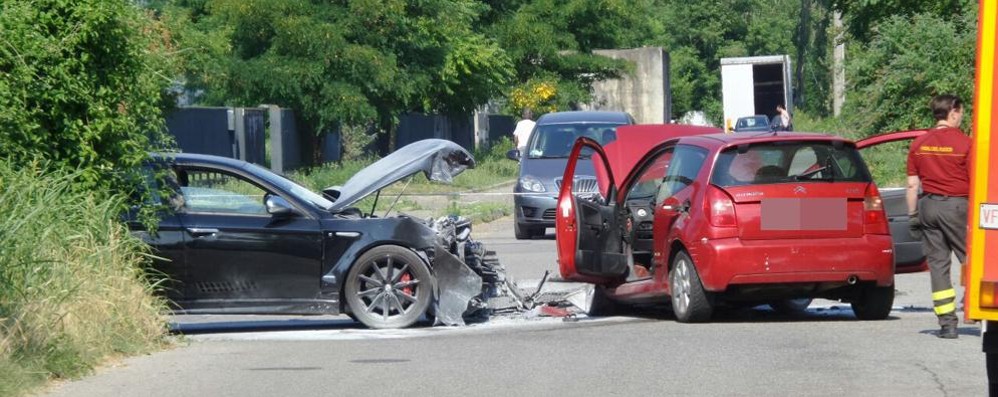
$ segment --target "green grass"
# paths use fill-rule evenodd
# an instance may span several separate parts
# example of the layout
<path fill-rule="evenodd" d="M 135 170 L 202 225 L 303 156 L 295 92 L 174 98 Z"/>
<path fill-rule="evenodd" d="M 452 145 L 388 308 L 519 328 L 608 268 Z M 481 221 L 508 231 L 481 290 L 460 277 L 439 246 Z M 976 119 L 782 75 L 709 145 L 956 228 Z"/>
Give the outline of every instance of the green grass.
<path fill-rule="evenodd" d="M 13 396 L 25 394 L 54 378 L 73 378 L 87 373 L 108 357 L 146 352 L 161 345 L 165 331 L 165 302 L 153 295 L 153 287 L 143 269 L 149 262 L 145 245 L 130 235 L 118 217 L 120 198 L 77 190 L 79 174 L 45 172 L 27 168 L 15 169 L 0 160 L 0 250 L 0 395 Z"/>
<path fill-rule="evenodd" d="M 904 187 L 906 182 L 906 173 L 907 155 L 910 142 L 893 142 L 862 150 L 861 153 L 878 187 Z M 821 118 L 813 117 L 803 112 L 796 112 L 794 120 L 795 127 L 798 131 L 830 133 L 854 140 L 864 139 L 867 135 L 860 133 L 857 129 L 851 128 L 843 118 Z"/>
<path fill-rule="evenodd" d="M 512 209 L 510 205 L 502 203 L 487 202 L 479 203 L 459 203 L 456 201 L 452 201 L 446 210 L 447 214 L 459 215 L 468 218 L 474 223 L 487 223 L 503 217 L 512 214 Z"/>

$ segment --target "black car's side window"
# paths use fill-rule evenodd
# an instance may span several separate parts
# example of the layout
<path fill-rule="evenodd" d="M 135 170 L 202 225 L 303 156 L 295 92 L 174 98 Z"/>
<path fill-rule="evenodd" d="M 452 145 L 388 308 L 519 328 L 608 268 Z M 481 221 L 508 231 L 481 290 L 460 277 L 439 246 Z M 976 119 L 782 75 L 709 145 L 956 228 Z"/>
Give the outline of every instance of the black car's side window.
<path fill-rule="evenodd" d="M 264 202 L 264 198 L 267 192 L 253 183 L 233 175 L 212 170 L 193 169 L 179 170 L 177 175 L 183 200 L 182 211 L 189 213 L 213 213 L 247 215 L 268 215 Z"/>
<path fill-rule="evenodd" d="M 657 202 L 663 202 L 665 199 L 674 195 L 686 187 L 692 184 L 703 165 L 707 155 L 707 150 L 698 147 L 686 145 L 677 145 L 664 178 L 664 182 L 660 188 Z"/>

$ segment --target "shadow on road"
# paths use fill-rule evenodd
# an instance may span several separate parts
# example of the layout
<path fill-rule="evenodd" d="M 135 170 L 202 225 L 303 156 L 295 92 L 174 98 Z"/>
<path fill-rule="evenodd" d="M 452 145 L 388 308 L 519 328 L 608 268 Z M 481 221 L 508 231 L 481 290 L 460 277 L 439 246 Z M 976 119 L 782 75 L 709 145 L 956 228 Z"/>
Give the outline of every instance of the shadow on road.
<path fill-rule="evenodd" d="M 716 309 L 708 323 L 775 323 L 798 322 L 827 322 L 846 321 L 855 322 L 860 321 L 855 316 L 850 308 L 846 307 L 841 308 L 837 306 L 828 307 L 810 308 L 806 312 L 798 314 L 786 314 L 778 313 L 764 306 L 758 306 L 750 308 L 736 308 L 724 307 Z M 615 315 L 667 321 L 677 321 L 670 307 L 655 306 L 653 307 L 635 307 L 623 309 Z M 885 321 L 900 320 L 895 316 L 889 316 Z"/>
<path fill-rule="evenodd" d="M 345 316 L 341 318 L 308 318 L 296 317 L 286 318 L 248 319 L 244 316 L 234 316 L 230 319 L 220 315 L 210 320 L 187 321 L 181 320 L 169 323 L 169 333 L 176 334 L 194 335 L 201 334 L 263 332 L 325 330 L 348 330 L 353 329 L 368 330 L 364 325 Z M 430 326 L 428 322 L 419 322 L 413 328 Z"/>
<path fill-rule="evenodd" d="M 962 327 L 958 327 L 957 333 L 961 336 L 966 336 L 981 337 L 981 329 L 977 326 L 964 326 Z M 939 331 L 937 327 L 932 329 L 926 329 L 918 332 L 921 334 L 927 335 L 936 336 Z"/>

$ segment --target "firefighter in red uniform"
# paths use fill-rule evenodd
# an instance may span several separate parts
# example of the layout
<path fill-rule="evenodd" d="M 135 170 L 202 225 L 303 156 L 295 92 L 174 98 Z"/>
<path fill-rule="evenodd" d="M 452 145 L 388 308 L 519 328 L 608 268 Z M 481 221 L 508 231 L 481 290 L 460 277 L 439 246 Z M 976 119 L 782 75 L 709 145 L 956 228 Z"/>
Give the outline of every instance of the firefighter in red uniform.
<path fill-rule="evenodd" d="M 941 338 L 957 339 L 956 293 L 951 280 L 951 255 L 955 254 L 959 262 L 964 263 L 966 256 L 966 234 L 969 185 L 969 167 L 968 158 L 971 147 L 971 139 L 960 130 L 963 113 L 963 105 L 959 98 L 951 95 L 938 95 L 931 100 L 930 106 L 937 123 L 932 130 L 912 143 L 909 151 L 907 167 L 907 200 L 911 230 L 914 237 L 920 234 L 930 271 L 933 305 L 941 329 L 937 335 Z"/>

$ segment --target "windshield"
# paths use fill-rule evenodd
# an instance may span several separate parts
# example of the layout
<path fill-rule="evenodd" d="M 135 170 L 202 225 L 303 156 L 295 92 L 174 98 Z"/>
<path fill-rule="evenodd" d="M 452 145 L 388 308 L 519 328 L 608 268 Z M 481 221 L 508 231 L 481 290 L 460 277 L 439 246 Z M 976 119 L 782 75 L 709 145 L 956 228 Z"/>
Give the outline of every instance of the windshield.
<path fill-rule="evenodd" d="M 268 178 L 268 181 L 289 192 L 299 198 L 305 200 L 322 209 L 328 210 L 334 204 L 320 195 L 300 185 L 288 178 L 282 175 L 276 174 L 267 169 L 255 164 L 248 164 L 262 171 L 262 174 L 276 175 L 279 178 Z"/>
<path fill-rule="evenodd" d="M 734 147 L 724 150 L 719 156 L 710 182 L 720 187 L 781 183 L 822 182 L 870 182 L 871 178 L 857 150 L 850 144 L 835 145 L 830 141 L 785 141 L 753 144 L 745 148 Z"/>
<path fill-rule="evenodd" d="M 590 138 L 604 145 L 616 140 L 616 128 L 621 124 L 551 124 L 547 125 L 538 125 L 531 135 L 527 150 L 527 158 L 567 158 L 577 138 L 582 137 Z"/>

